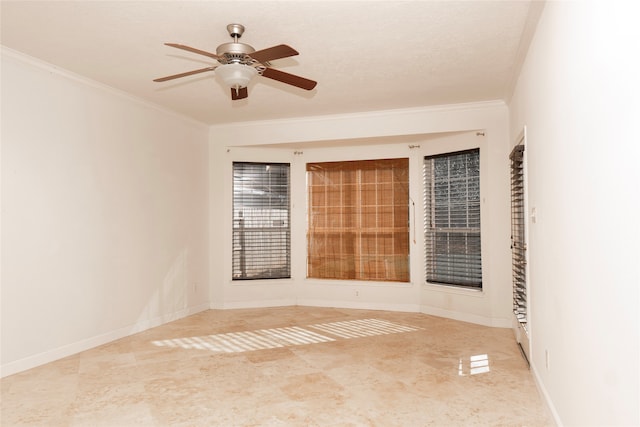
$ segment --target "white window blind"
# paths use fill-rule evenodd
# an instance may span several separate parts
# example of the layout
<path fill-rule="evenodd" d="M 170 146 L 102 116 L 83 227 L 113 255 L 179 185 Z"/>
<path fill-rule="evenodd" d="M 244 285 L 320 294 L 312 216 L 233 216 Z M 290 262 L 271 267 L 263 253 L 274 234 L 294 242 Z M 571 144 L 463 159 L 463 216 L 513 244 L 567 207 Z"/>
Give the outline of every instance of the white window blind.
<path fill-rule="evenodd" d="M 290 278 L 290 164 L 234 162 L 233 167 L 233 249 L 232 262 L 233 280 Z"/>
<path fill-rule="evenodd" d="M 478 288 L 482 287 L 480 215 L 480 186 L 479 149 L 424 157 L 424 200 L 425 212 L 424 221 L 426 260 L 426 278 L 427 282 Z"/>
<path fill-rule="evenodd" d="M 513 304 L 513 310 L 516 317 L 523 326 L 526 326 L 527 318 L 526 266 L 525 220 L 524 201 L 524 145 L 517 145 L 512 151 L 510 155 L 511 165 L 511 238 L 512 260 Z"/>

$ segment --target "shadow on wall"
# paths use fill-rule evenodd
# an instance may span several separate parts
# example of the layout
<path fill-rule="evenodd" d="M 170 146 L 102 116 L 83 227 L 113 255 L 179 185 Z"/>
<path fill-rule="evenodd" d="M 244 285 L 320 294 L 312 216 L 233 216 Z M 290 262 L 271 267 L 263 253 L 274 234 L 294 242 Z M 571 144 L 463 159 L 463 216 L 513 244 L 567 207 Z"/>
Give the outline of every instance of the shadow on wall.
<path fill-rule="evenodd" d="M 142 311 L 137 323 L 151 322 L 151 326 L 174 320 L 179 317 L 180 312 L 188 308 L 189 296 L 189 292 L 195 292 L 195 289 L 190 289 L 189 285 L 188 264 L 189 255 L 187 248 L 183 248 L 173 260 L 170 265 L 166 274 L 162 281 L 161 285 L 157 287 L 153 295 L 150 296 L 149 301 Z"/>

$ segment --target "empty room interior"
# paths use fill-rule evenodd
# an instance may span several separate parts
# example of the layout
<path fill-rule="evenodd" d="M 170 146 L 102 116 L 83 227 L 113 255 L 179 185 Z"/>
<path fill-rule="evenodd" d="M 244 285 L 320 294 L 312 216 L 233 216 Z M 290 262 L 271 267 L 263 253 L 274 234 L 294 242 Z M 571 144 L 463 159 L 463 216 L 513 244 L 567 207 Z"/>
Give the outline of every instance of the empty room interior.
<path fill-rule="evenodd" d="M 336 426 L 501 425 L 640 426 L 640 199 L 637 126 L 640 110 L 638 5 L 630 1 L 477 1 L 1 1 L 1 419 L 1 425 Z"/>

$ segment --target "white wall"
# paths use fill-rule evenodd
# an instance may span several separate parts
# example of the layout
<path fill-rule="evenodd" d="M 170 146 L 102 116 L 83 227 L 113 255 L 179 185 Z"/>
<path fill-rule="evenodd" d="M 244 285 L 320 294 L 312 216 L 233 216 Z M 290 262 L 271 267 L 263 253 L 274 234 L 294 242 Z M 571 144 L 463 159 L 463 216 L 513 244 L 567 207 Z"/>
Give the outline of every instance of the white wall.
<path fill-rule="evenodd" d="M 633 2 L 549 2 L 545 7 L 510 105 L 512 143 L 526 124 L 529 193 L 528 206 L 537 210 L 537 222 L 530 222 L 530 316 L 532 368 L 553 410 L 559 425 L 640 425 L 640 419 L 640 297 L 639 202 L 640 188 L 638 130 L 640 94 L 638 56 L 638 8 Z"/>
<path fill-rule="evenodd" d="M 208 160 L 208 127 L 160 110 L 122 94 L 37 62 L 7 49 L 2 50 L 2 326 L 2 376 L 23 370 L 208 307 Z"/>
<path fill-rule="evenodd" d="M 232 124 L 212 127 L 210 156 L 211 224 L 211 299 L 213 307 L 244 307 L 294 304 L 418 311 L 489 325 L 509 327 L 511 301 L 510 286 L 509 218 L 508 119 L 506 106 L 499 102 L 302 119 Z M 416 203 L 414 224 L 416 241 L 411 246 L 411 283 L 351 282 L 306 279 L 306 198 L 305 165 L 309 162 L 385 158 L 410 157 L 410 195 Z M 484 291 L 478 292 L 425 284 L 422 225 L 422 159 L 425 155 L 481 147 L 484 246 L 483 251 Z M 231 166 L 233 161 L 274 161 L 291 163 L 292 233 L 292 280 L 233 282 L 231 278 L 231 211 L 232 195 Z M 476 136 L 476 130 L 481 130 L 485 136 Z"/>

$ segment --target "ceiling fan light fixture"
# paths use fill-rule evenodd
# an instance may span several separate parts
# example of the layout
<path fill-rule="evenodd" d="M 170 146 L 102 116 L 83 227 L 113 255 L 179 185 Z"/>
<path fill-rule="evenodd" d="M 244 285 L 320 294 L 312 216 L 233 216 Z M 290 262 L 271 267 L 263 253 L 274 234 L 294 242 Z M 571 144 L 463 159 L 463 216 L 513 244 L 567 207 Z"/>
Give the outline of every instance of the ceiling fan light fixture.
<path fill-rule="evenodd" d="M 236 63 L 225 64 L 216 68 L 215 72 L 222 80 L 227 87 L 238 89 L 247 87 L 250 81 L 258 72 L 255 68 L 250 66 Z"/>

